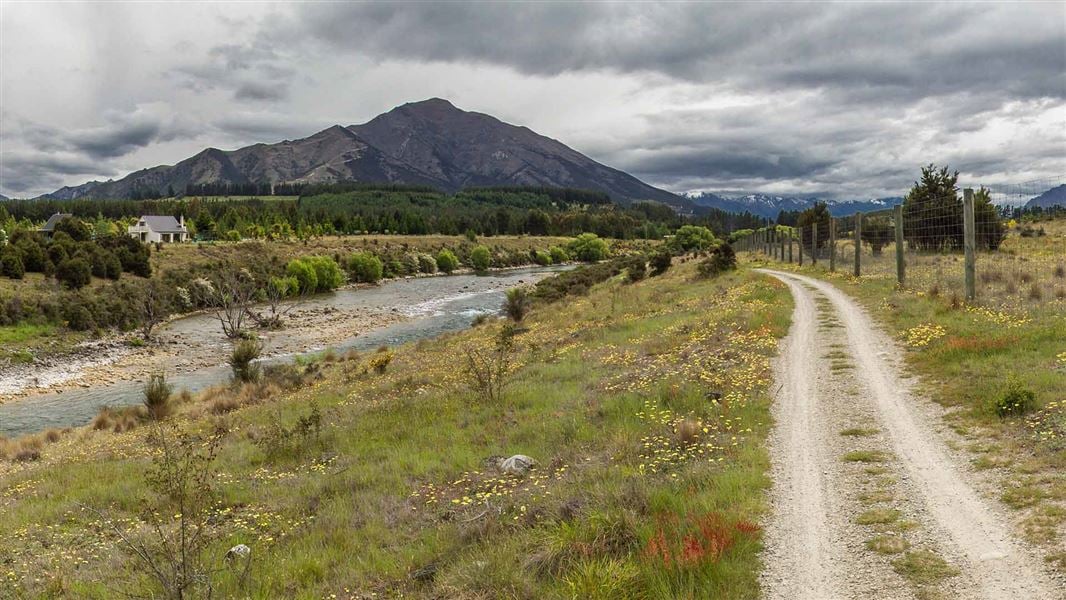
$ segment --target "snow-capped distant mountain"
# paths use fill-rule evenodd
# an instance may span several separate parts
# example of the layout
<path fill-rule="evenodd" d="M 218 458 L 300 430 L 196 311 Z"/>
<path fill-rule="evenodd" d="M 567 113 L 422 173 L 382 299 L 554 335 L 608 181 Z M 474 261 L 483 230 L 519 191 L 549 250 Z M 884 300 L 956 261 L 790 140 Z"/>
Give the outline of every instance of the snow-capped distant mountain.
<path fill-rule="evenodd" d="M 836 200 L 813 197 L 790 197 L 759 194 L 735 195 L 704 192 L 686 195 L 690 200 L 698 206 L 713 208 L 735 213 L 749 213 L 769 218 L 776 218 L 781 211 L 800 211 L 812 207 L 817 202 L 825 202 L 833 216 L 851 215 L 857 212 L 869 212 L 887 209 L 902 203 L 903 197 L 892 197 L 864 200 Z"/>

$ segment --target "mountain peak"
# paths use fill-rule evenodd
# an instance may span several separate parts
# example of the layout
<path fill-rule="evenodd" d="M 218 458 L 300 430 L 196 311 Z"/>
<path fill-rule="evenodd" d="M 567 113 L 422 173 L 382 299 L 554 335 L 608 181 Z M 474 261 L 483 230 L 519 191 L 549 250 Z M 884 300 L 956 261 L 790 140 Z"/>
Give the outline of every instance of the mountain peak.
<path fill-rule="evenodd" d="M 512 186 L 568 187 L 603 191 L 618 202 L 653 200 L 677 206 L 689 205 L 687 201 L 667 191 L 652 187 L 625 173 L 599 163 L 557 141 L 482 113 L 461 110 L 446 99 L 436 97 L 404 104 L 361 125 L 333 126 L 305 138 L 271 144 L 258 144 L 230 151 L 210 148 L 173 166 L 162 166 L 138 172 L 114 182 L 89 186 L 62 195 L 121 198 L 149 192 L 173 193 L 205 185 L 243 185 L 273 183 L 317 183 L 345 181 L 423 185 L 453 192 L 469 187 Z"/>

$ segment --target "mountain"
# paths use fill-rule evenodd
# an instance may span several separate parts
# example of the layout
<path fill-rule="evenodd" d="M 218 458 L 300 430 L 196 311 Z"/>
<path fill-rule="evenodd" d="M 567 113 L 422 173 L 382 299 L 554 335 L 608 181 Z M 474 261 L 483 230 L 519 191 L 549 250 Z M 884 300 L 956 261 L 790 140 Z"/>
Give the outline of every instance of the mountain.
<path fill-rule="evenodd" d="M 772 196 L 764 194 L 726 195 L 705 192 L 686 196 L 698 207 L 715 208 L 734 213 L 748 212 L 755 215 L 773 219 L 777 217 L 780 211 L 801 211 L 814 206 L 816 202 L 825 202 L 831 214 L 835 216 L 847 216 L 859 212 L 869 212 L 887 209 L 903 202 L 903 197 L 893 197 L 865 200 L 837 200 L 813 198 Z"/>
<path fill-rule="evenodd" d="M 501 186 L 547 186 L 600 190 L 621 203 L 652 199 L 678 207 L 691 207 L 686 199 L 644 183 L 630 175 L 597 162 L 555 140 L 484 114 L 460 110 L 446 100 L 437 98 L 405 104 L 360 125 L 331 127 L 306 138 L 272 144 L 258 144 L 230 151 L 209 148 L 172 166 L 160 166 L 138 171 L 118 180 L 64 187 L 46 196 L 57 199 L 92 198 L 129 198 L 144 190 L 156 194 L 182 193 L 189 184 L 324 183 L 343 181 L 427 185 L 453 193 L 466 187 Z"/>
<path fill-rule="evenodd" d="M 0 195 L 0 201 L 4 201 L 9 200 L 9 198 L 1 194 Z"/>
<path fill-rule="evenodd" d="M 1062 184 L 1051 189 L 1029 200 L 1025 205 L 1026 208 L 1041 207 L 1045 208 L 1057 205 L 1062 206 L 1066 206 L 1066 184 Z"/>

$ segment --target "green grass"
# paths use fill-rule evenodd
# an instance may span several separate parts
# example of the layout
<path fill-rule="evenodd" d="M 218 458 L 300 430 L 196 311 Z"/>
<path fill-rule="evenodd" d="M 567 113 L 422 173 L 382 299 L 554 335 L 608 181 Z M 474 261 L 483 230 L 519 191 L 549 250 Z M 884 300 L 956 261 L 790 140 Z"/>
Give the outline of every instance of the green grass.
<path fill-rule="evenodd" d="M 879 430 L 875 428 L 869 428 L 855 427 L 845 429 L 840 432 L 840 436 L 863 437 L 877 434 Z"/>
<path fill-rule="evenodd" d="M 847 462 L 874 463 L 886 462 L 891 456 L 887 453 L 882 451 L 872 450 L 859 450 L 857 451 L 850 451 L 842 456 L 842 461 Z"/>
<path fill-rule="evenodd" d="M 34 338 L 50 336 L 54 334 L 55 330 L 55 326 L 46 324 L 42 325 L 26 323 L 17 325 L 0 327 L 0 344 L 21 344 Z"/>
<path fill-rule="evenodd" d="M 912 583 L 921 586 L 934 585 L 945 579 L 958 575 L 958 570 L 948 564 L 939 556 L 929 551 L 923 550 L 916 550 L 905 554 L 892 562 L 895 571 Z"/>
<path fill-rule="evenodd" d="M 862 525 L 887 524 L 892 523 L 898 520 L 900 515 L 900 511 L 895 509 L 887 508 L 876 508 L 865 511 L 855 518 L 856 523 Z"/>
<path fill-rule="evenodd" d="M 225 431 L 213 476 L 221 509 L 210 554 L 218 558 L 237 542 L 252 546 L 251 585 L 241 590 L 234 570 L 221 570 L 214 589 L 220 597 L 309 598 L 358 596 L 559 598 L 578 597 L 688 597 L 755 598 L 769 462 L 764 443 L 770 425 L 769 358 L 788 324 L 792 303 L 783 285 L 743 271 L 711 280 L 694 280 L 694 262 L 634 285 L 616 279 L 596 287 L 589 296 L 531 311 L 517 340 L 516 370 L 500 404 L 486 406 L 467 388 L 462 349 L 491 345 L 499 322 L 399 349 L 384 376 L 365 372 L 361 363 L 323 363 L 321 380 L 265 404 L 250 405 L 219 417 L 191 418 L 205 409 L 195 401 L 181 410 L 175 421 L 191 432 Z M 80 505 L 94 506 L 124 524 L 139 522 L 148 462 L 144 430 L 121 434 L 80 431 L 44 448 L 38 463 L 0 463 L 0 551 L 16 578 L 0 579 L 0 595 L 106 598 L 120 590 L 148 596 L 153 587 L 143 571 Z M 320 406 L 325 427 L 319 442 L 268 456 L 261 447 L 275 422 L 291 428 L 313 400 Z M 485 468 L 486 457 L 519 453 L 533 456 L 540 464 L 528 478 L 516 481 Z M 694 437 L 682 438 L 675 430 L 682 419 L 701 424 Z"/>

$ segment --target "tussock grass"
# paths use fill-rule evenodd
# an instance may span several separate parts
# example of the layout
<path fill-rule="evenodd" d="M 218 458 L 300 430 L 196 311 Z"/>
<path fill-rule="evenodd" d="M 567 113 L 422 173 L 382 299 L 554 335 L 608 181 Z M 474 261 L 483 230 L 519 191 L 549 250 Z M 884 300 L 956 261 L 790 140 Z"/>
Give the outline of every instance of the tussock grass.
<path fill-rule="evenodd" d="M 885 524 L 891 523 L 897 521 L 901 513 L 898 509 L 884 508 L 873 508 L 862 513 L 855 518 L 856 523 L 862 525 Z"/>
<path fill-rule="evenodd" d="M 934 585 L 945 579 L 958 575 L 958 570 L 951 566 L 939 556 L 932 552 L 925 550 L 914 550 L 893 561 L 893 567 L 896 572 L 914 584 L 922 586 Z"/>

